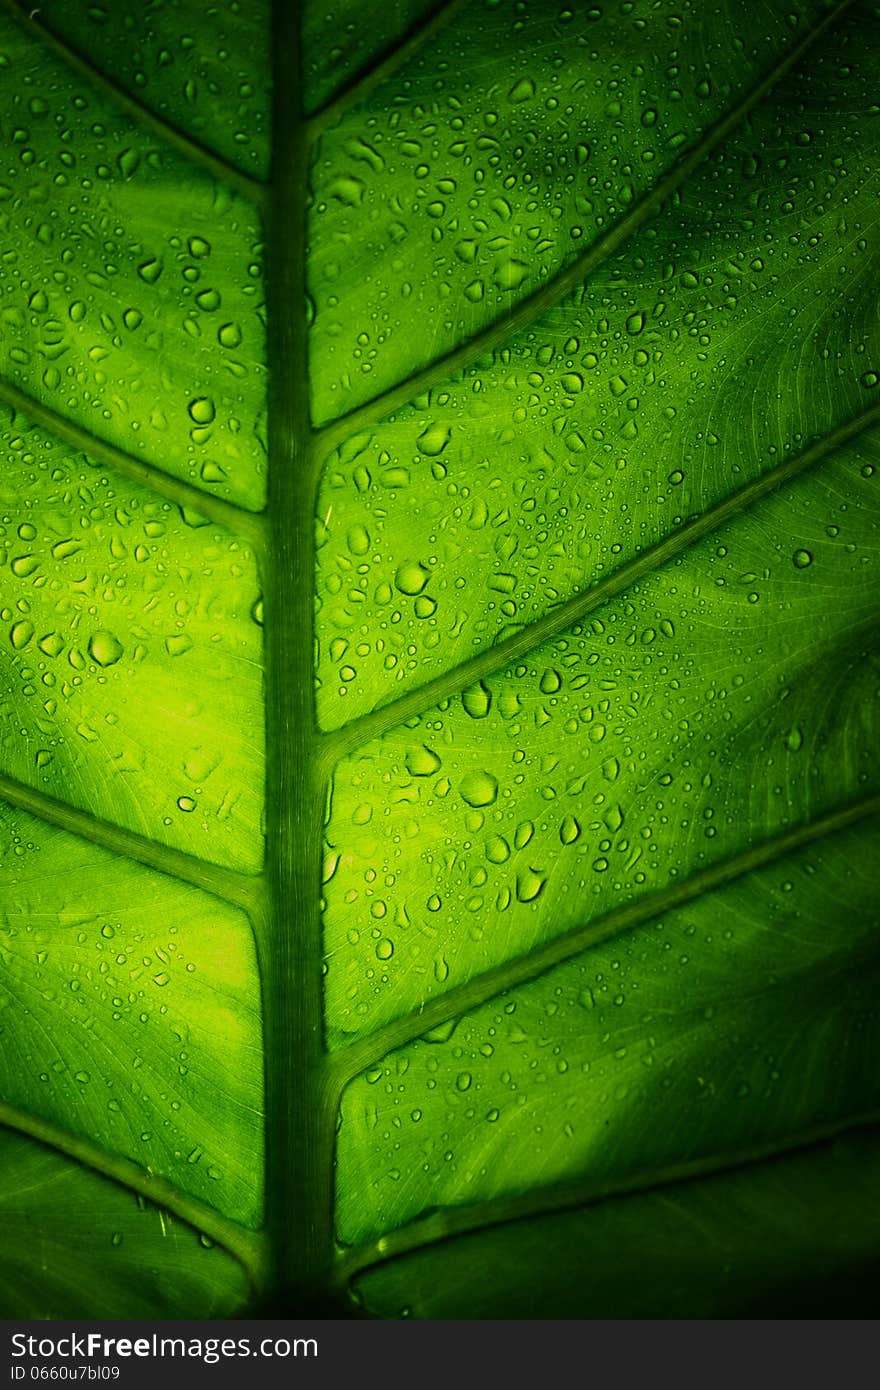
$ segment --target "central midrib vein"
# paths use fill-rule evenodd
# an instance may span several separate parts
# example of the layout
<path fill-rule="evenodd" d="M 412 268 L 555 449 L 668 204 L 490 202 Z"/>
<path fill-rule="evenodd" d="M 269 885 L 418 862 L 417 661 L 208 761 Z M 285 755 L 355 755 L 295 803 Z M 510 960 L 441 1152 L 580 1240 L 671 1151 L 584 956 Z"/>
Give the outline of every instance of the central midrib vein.
<path fill-rule="evenodd" d="M 317 730 L 314 688 L 314 473 L 309 403 L 305 272 L 308 139 L 301 103 L 300 6 L 288 0 L 273 0 L 272 179 L 267 213 L 269 346 L 269 534 L 266 573 L 267 876 L 271 908 L 256 932 L 263 995 L 266 1102 L 266 1214 L 272 1307 L 297 1316 L 318 1309 L 330 1286 L 333 1255 L 332 1174 L 334 1119 L 327 1090 L 323 1022 L 321 910 L 320 883 L 326 783 Z"/>

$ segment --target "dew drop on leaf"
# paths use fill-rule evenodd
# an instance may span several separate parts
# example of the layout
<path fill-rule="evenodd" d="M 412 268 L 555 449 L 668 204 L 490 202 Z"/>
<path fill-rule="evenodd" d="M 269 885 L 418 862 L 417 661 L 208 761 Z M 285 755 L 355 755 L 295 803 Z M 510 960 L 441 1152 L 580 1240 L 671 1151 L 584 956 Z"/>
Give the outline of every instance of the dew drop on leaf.
<path fill-rule="evenodd" d="M 428 426 L 418 438 L 418 447 L 422 453 L 431 457 L 439 456 L 448 445 L 451 434 L 450 429 L 446 426 L 436 423 Z"/>
<path fill-rule="evenodd" d="M 468 687 L 462 694 L 462 703 L 466 713 L 473 719 L 483 719 L 489 714 L 492 702 L 492 696 L 490 691 L 482 681 L 476 685 Z"/>
<path fill-rule="evenodd" d="M 347 546 L 352 555 L 361 556 L 367 554 L 370 548 L 370 537 L 365 527 L 359 523 L 350 528 L 347 534 Z"/>
<path fill-rule="evenodd" d="M 41 651 L 46 655 L 54 658 L 58 656 L 62 651 L 64 647 L 64 639 L 58 632 L 50 632 L 39 639 L 38 645 Z"/>
<path fill-rule="evenodd" d="M 536 88 L 534 80 L 529 77 L 523 77 L 515 83 L 508 94 L 508 100 L 515 105 L 529 101 L 536 95 Z"/>
<path fill-rule="evenodd" d="M 190 401 L 188 408 L 189 414 L 195 424 L 204 426 L 209 424 L 215 419 L 215 407 L 212 401 L 206 397 L 198 397 Z"/>
<path fill-rule="evenodd" d="M 187 635 L 182 633 L 180 634 L 173 634 L 165 638 L 165 648 L 169 655 L 173 657 L 178 657 L 188 652 L 193 647 L 192 639 Z"/>
<path fill-rule="evenodd" d="M 465 802 L 472 807 L 477 808 L 488 806 L 494 803 L 497 797 L 498 789 L 498 781 L 492 774 L 485 770 L 481 769 L 468 773 L 463 779 L 460 785 L 460 795 Z"/>
<path fill-rule="evenodd" d="M 13 649 L 20 650 L 24 649 L 34 636 L 34 628 L 32 623 L 28 620 L 21 620 L 14 623 L 10 630 L 10 638 Z"/>
<path fill-rule="evenodd" d="M 524 903 L 532 902 L 538 898 L 546 884 L 546 875 L 532 867 L 526 867 L 517 874 L 516 885 L 516 895 L 519 902 Z"/>
<path fill-rule="evenodd" d="M 92 635 L 89 641 L 88 648 L 89 654 L 96 663 L 103 667 L 108 667 L 117 663 L 123 655 L 124 649 L 122 644 L 116 636 L 107 630 L 99 630 Z"/>
<path fill-rule="evenodd" d="M 401 565 L 397 570 L 395 576 L 395 584 L 398 590 L 405 595 L 412 596 L 418 595 L 423 590 L 429 579 L 429 573 L 424 566 L 416 562 L 409 562 Z"/>
<path fill-rule="evenodd" d="M 207 288 L 196 293 L 195 300 L 198 307 L 205 312 L 214 312 L 221 306 L 221 297 L 219 292 L 213 288 Z"/>
<path fill-rule="evenodd" d="M 231 322 L 220 326 L 218 330 L 218 340 L 221 346 L 228 349 L 233 349 L 239 347 L 242 341 L 242 331 L 238 324 Z"/>
<path fill-rule="evenodd" d="M 163 267 L 161 261 L 155 258 L 152 258 L 141 263 L 138 267 L 138 274 L 145 283 L 152 285 L 158 281 L 162 273 Z"/>
<path fill-rule="evenodd" d="M 581 828 L 576 818 L 571 815 L 566 815 L 560 825 L 559 834 L 560 841 L 564 845 L 569 845 L 577 841 L 581 833 Z"/>
<path fill-rule="evenodd" d="M 424 745 L 419 745 L 408 750 L 405 761 L 407 769 L 413 777 L 425 777 L 430 776 L 439 770 L 441 766 L 441 759 L 433 750 Z"/>
<path fill-rule="evenodd" d="M 499 290 L 508 292 L 518 289 L 529 275 L 529 268 L 525 262 L 512 257 L 501 261 L 496 265 L 493 276 L 494 283 Z"/>
<path fill-rule="evenodd" d="M 492 864 L 500 864 L 505 862 L 510 858 L 511 850 L 508 842 L 502 835 L 493 835 L 486 841 L 486 856 Z"/>

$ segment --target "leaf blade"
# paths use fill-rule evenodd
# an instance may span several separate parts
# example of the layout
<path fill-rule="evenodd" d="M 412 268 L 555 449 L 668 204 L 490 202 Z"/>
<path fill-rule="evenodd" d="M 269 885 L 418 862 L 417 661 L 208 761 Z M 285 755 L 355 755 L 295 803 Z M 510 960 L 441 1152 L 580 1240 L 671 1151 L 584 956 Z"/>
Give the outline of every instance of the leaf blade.
<path fill-rule="evenodd" d="M 871 440 L 848 444 L 823 472 L 807 474 L 684 555 L 485 685 L 479 708 L 465 695 L 393 731 L 338 766 L 327 836 L 332 872 L 326 887 L 327 1013 L 331 1047 L 371 1031 L 511 957 L 520 957 L 565 931 L 837 806 L 876 784 L 870 704 L 877 636 L 876 598 L 868 577 L 876 529 Z M 839 545 L 843 506 L 852 550 Z"/>
<path fill-rule="evenodd" d="M 372 1316 L 440 1318 L 534 1317 L 591 1318 L 698 1318 L 872 1316 L 876 1313 L 877 1229 L 877 1138 L 870 1134 L 767 1165 L 766 1171 L 748 1171 L 614 1202 L 585 1211 L 573 1224 L 571 1213 L 451 1243 L 442 1254 L 431 1250 L 365 1275 L 358 1291 Z M 499 1299 L 493 1272 L 506 1270 L 505 1295 Z M 539 1287 L 534 1282 L 535 1267 L 546 1271 Z"/>
<path fill-rule="evenodd" d="M 5 1239 L 2 1257 L 5 1317 L 17 1319 L 46 1318 L 163 1318 L 184 1307 L 192 1317 L 231 1317 L 247 1306 L 251 1294 L 243 1267 L 222 1249 L 203 1244 L 191 1230 L 149 1204 L 137 1202 L 112 1184 L 73 1165 L 43 1146 L 0 1129 L 4 1181 L 0 1198 Z"/>
<path fill-rule="evenodd" d="M 4 1045 L 0 1089 L 4 1102 L 48 1125 L 123 1158 L 246 1225 L 259 1225 L 262 1205 L 262 1046 L 254 943 L 247 920 L 239 909 L 1 806 L 3 835 L 18 850 L 3 870 L 5 906 L 0 927 Z"/>
<path fill-rule="evenodd" d="M 736 3 L 717 17 L 719 37 L 710 74 L 699 28 L 685 29 L 684 43 L 695 42 L 689 66 L 694 85 L 687 95 L 690 108 L 680 112 L 673 104 L 684 95 L 676 86 L 671 93 L 656 94 L 657 106 L 645 108 L 664 126 L 669 119 L 670 96 L 677 121 L 689 130 L 662 128 L 658 132 L 662 149 L 658 166 L 671 165 L 667 174 L 655 183 L 643 174 L 658 155 L 652 137 L 646 144 L 642 170 L 627 164 L 624 171 L 618 171 L 619 160 L 609 151 L 584 146 L 586 159 L 599 158 L 604 165 L 589 186 L 602 188 L 602 176 L 610 171 L 617 175 L 607 207 L 603 195 L 598 193 L 599 212 L 587 196 L 584 208 L 566 207 L 562 219 L 579 237 L 584 234 L 584 217 L 588 240 L 606 221 L 619 222 L 623 230 L 611 234 L 611 250 L 629 234 L 631 215 L 623 211 L 645 188 L 644 210 L 633 218 L 632 227 L 637 226 L 688 174 L 714 145 L 725 137 L 809 45 L 849 7 L 846 2 L 830 8 L 820 4 L 810 11 L 809 21 L 797 16 L 805 31 L 790 42 L 780 15 L 773 15 L 774 32 L 772 38 L 737 35 L 734 41 L 728 30 L 742 19 Z M 422 66 L 455 67 L 458 35 L 473 49 L 499 53 L 498 59 L 483 59 L 495 67 L 490 94 L 501 102 L 502 114 L 490 112 L 492 128 L 501 118 L 502 141 L 489 134 L 485 141 L 504 150 L 500 158 L 491 158 L 488 164 L 511 171 L 523 159 L 523 150 L 513 147 L 517 134 L 527 143 L 531 132 L 522 131 L 517 108 L 533 101 L 541 82 L 554 91 L 551 56 L 563 38 L 548 16 L 531 16 L 531 51 L 524 51 L 517 42 L 512 43 L 504 27 L 507 16 L 484 12 L 461 17 L 454 36 L 443 32 L 436 47 L 442 51 L 419 55 Z M 384 242 L 372 235 L 366 244 L 350 230 L 345 211 L 358 211 L 374 190 L 365 188 L 364 164 L 381 178 L 386 160 L 361 137 L 356 125 L 349 131 L 344 127 L 324 137 L 329 150 L 315 172 L 317 191 L 316 215 L 326 217 L 335 198 L 339 225 L 319 238 L 315 222 L 315 238 L 318 248 L 325 241 L 332 255 L 334 244 L 350 248 L 346 267 L 331 263 L 324 278 L 328 285 L 338 285 L 357 322 L 369 319 L 369 300 L 364 300 L 362 287 L 369 284 L 369 270 L 365 276 L 361 257 L 369 256 L 373 268 L 387 254 L 387 243 L 403 240 L 395 229 L 406 226 L 390 217 L 406 215 L 392 195 L 382 194 L 389 226 Z M 533 260 L 523 226 L 516 223 L 513 236 L 501 235 L 495 239 L 503 244 L 494 262 L 494 285 L 486 300 L 486 309 L 479 308 L 487 294 L 485 279 L 471 282 L 483 286 L 478 299 L 468 293 L 467 279 L 475 273 L 488 274 L 493 260 L 478 254 L 478 242 L 466 237 L 468 252 L 459 256 L 465 269 L 455 271 L 454 262 L 444 258 L 450 284 L 443 289 L 466 311 L 464 323 L 499 318 L 503 336 L 507 335 L 509 304 L 504 297 L 512 292 L 516 300 L 527 284 L 553 273 L 547 268 L 572 261 L 572 269 L 561 276 L 561 289 L 551 290 L 551 300 L 585 278 L 581 257 L 574 259 L 561 247 L 554 248 L 546 265 L 528 266 Z M 363 355 L 350 340 L 347 357 L 342 358 L 338 340 L 351 332 L 344 323 L 334 321 L 333 310 L 340 300 L 335 288 L 324 305 L 318 296 L 315 302 L 316 326 L 311 356 L 315 422 L 321 427 L 342 412 L 333 404 L 333 397 L 358 404 L 372 400 L 374 380 L 390 386 L 397 374 L 393 366 L 377 366 L 375 349 L 358 372 Z M 392 325 L 392 334 L 405 330 L 410 359 L 416 342 L 418 357 L 440 358 L 440 370 L 432 372 L 436 381 L 454 370 L 442 349 L 438 355 L 435 344 L 450 341 L 450 325 L 438 322 L 436 288 L 427 274 L 433 255 L 424 256 L 425 243 L 429 243 L 431 223 L 447 218 L 447 206 L 443 199 L 455 197 L 454 211 L 449 214 L 449 228 L 459 232 L 461 222 L 470 223 L 463 197 L 459 200 L 455 178 L 451 177 L 436 185 L 441 197 L 427 204 L 428 226 L 420 229 L 422 260 L 416 280 L 416 302 L 406 310 L 398 307 L 401 322 Z M 650 40 L 642 33 L 638 40 L 640 56 L 653 67 L 648 81 L 662 87 L 669 78 L 662 65 L 669 57 L 662 16 Z M 602 96 L 608 105 L 604 114 L 620 118 L 618 139 L 630 140 L 638 148 L 644 134 L 637 109 L 621 112 L 614 81 Z M 601 116 L 601 98 L 583 105 L 578 100 L 587 84 L 576 80 L 567 96 L 574 104 L 575 120 L 591 133 Z M 558 198 L 558 183 L 563 181 L 562 169 L 552 168 L 554 144 L 564 143 L 568 134 L 544 128 L 542 152 L 550 167 L 551 198 Z M 612 72 L 619 46 L 625 55 L 631 36 L 611 18 L 600 40 L 608 53 Z M 504 225 L 517 213 L 534 210 L 520 192 L 504 198 L 499 179 L 496 213 Z M 379 408 L 382 415 L 427 388 L 420 377 L 404 385 L 402 398 Z M 388 109 L 401 105 L 401 98 L 392 93 L 381 93 L 371 125 L 378 126 Z M 473 356 L 482 351 L 482 340 L 457 323 L 452 341 L 474 337 Z M 316 296 L 324 263 L 319 248 L 310 283 Z M 732 90 L 742 94 L 742 101 L 727 108 L 718 95 Z M 422 149 L 417 139 L 402 147 L 404 155 L 417 159 Z M 409 79 L 421 98 L 426 79 L 421 73 Z M 680 162 L 673 163 L 674 152 L 693 141 L 693 147 Z M 430 167 L 424 163 L 416 168 L 416 178 L 429 177 Z M 547 64 L 536 79 L 525 64 Z M 707 118 L 717 115 L 717 127 L 704 135 Z M 587 34 L 566 37 L 568 42 L 588 43 Z M 555 237 L 549 227 L 549 247 L 539 241 L 539 249 L 551 250 Z M 514 176 L 503 181 L 506 192 L 518 182 Z M 763 75 L 750 87 L 749 76 L 756 71 Z M 474 231 L 487 230 L 479 219 L 474 219 Z M 501 92 L 511 83 L 505 108 Z M 515 313 L 510 316 L 510 328 L 519 327 Z M 422 211 L 414 202 L 408 211 L 417 215 Z M 773 57 L 780 48 L 783 56 L 766 61 L 768 51 Z M 349 433 L 360 426 L 352 415 Z M 559 97 L 553 96 L 549 109 L 559 105 Z M 342 138 L 348 141 L 344 148 L 348 163 L 343 159 Z M 549 34 L 539 28 L 546 18 Z M 469 20 L 479 38 L 467 30 Z M 340 148 L 330 144 L 332 136 L 340 143 Z M 742 60 L 743 47 L 748 50 L 745 64 Z M 374 210 L 367 224 L 377 221 Z M 590 17 L 601 21 L 600 11 Z M 540 297 L 539 307 L 548 307 Z"/>
<path fill-rule="evenodd" d="M 344 1197 L 340 1207 L 340 1237 L 351 1242 L 378 1240 L 374 1257 L 417 1243 L 420 1227 L 440 1240 L 483 1223 L 503 1222 L 556 1203 L 567 1206 L 677 1181 L 754 1160 L 874 1116 L 880 1096 L 872 1063 L 877 1045 L 870 1001 L 878 966 L 871 863 L 879 835 L 875 818 L 651 921 L 628 936 L 590 949 L 529 984 L 516 987 L 456 1022 L 456 1027 L 409 1045 L 356 1081 L 343 1101 L 339 1156 Z"/>
<path fill-rule="evenodd" d="M 871 131 L 864 133 L 878 34 L 854 14 L 835 26 L 755 115 L 751 130 L 738 132 L 695 175 L 682 196 L 580 291 L 494 356 L 374 429 L 361 432 L 326 472 L 320 500 L 319 711 L 328 730 L 404 695 L 401 720 L 417 709 L 412 688 L 506 639 L 607 576 L 789 455 L 871 406 L 872 374 L 864 370 L 877 351 L 870 287 L 876 274 L 872 232 L 875 203 Z M 832 161 L 846 147 L 843 169 Z"/>

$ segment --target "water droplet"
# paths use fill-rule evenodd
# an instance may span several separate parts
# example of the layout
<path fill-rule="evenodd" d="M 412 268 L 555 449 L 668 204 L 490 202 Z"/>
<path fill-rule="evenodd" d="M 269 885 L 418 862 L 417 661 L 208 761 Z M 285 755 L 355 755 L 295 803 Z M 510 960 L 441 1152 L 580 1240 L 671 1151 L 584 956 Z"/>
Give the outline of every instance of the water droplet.
<path fill-rule="evenodd" d="M 152 257 L 138 266 L 138 274 L 145 283 L 152 285 L 156 283 L 162 274 L 163 266 L 161 261 Z"/>
<path fill-rule="evenodd" d="M 532 821 L 527 820 L 520 823 L 515 830 L 514 839 L 515 846 L 518 850 L 523 848 L 530 842 L 534 835 L 534 825 Z"/>
<path fill-rule="evenodd" d="M 464 710 L 471 718 L 478 719 L 485 718 L 489 713 L 492 702 L 492 697 L 491 693 L 484 683 L 480 682 L 479 684 L 469 687 L 462 693 L 462 702 Z"/>
<path fill-rule="evenodd" d="M 357 524 L 349 529 L 347 536 L 348 549 L 353 555 L 360 556 L 367 554 L 370 548 L 370 538 L 369 534 L 363 525 Z"/>
<path fill-rule="evenodd" d="M 395 585 L 399 591 L 409 596 L 414 596 L 421 593 L 428 581 L 429 574 L 425 567 L 416 562 L 407 562 L 398 567 L 395 576 Z"/>
<path fill-rule="evenodd" d="M 123 654 L 124 650 L 122 643 L 111 632 L 101 630 L 94 633 L 89 640 L 88 648 L 89 654 L 96 663 L 103 667 L 108 667 L 117 663 Z"/>
<path fill-rule="evenodd" d="M 215 408 L 213 402 L 208 397 L 197 397 L 190 402 L 188 409 L 190 416 L 195 423 L 202 426 L 210 424 L 215 419 Z"/>
<path fill-rule="evenodd" d="M 351 175 L 338 175 L 330 184 L 328 189 L 329 195 L 344 205 L 353 207 L 358 206 L 362 203 L 365 191 L 365 185 L 362 180 Z"/>
<path fill-rule="evenodd" d="M 508 100 L 513 104 L 518 104 L 523 103 L 531 99 L 535 96 L 536 88 L 533 79 L 526 77 L 519 79 L 508 93 Z"/>
<path fill-rule="evenodd" d="M 137 170 L 140 164 L 140 155 L 137 150 L 130 147 L 120 152 L 117 158 L 118 165 L 124 177 L 131 178 Z"/>
<path fill-rule="evenodd" d="M 205 460 L 201 466 L 200 471 L 200 476 L 203 481 L 209 483 L 218 483 L 224 481 L 227 475 L 224 469 L 213 460 Z"/>
<path fill-rule="evenodd" d="M 232 322 L 221 325 L 218 331 L 218 341 L 224 348 L 231 349 L 237 348 L 242 343 L 242 331 L 238 324 Z"/>
<path fill-rule="evenodd" d="M 624 813 L 622 808 L 616 804 L 609 807 L 603 817 L 604 823 L 610 832 L 615 833 L 622 827 L 624 819 Z"/>
<path fill-rule="evenodd" d="M 441 758 L 424 744 L 410 749 L 406 753 L 405 762 L 407 769 L 413 777 L 428 777 L 438 771 L 441 766 Z"/>
<path fill-rule="evenodd" d="M 213 288 L 206 288 L 196 294 L 195 299 L 197 305 L 203 312 L 212 312 L 217 310 L 221 304 L 221 297 L 219 291 Z"/>
<path fill-rule="evenodd" d="M 493 278 L 497 288 L 506 292 L 512 291 L 520 287 L 530 273 L 527 264 L 514 258 L 509 258 L 496 265 Z"/>
<path fill-rule="evenodd" d="M 41 651 L 46 655 L 54 658 L 60 654 L 64 646 L 64 640 L 58 632 L 51 632 L 42 637 L 39 641 L 38 645 Z"/>
<path fill-rule="evenodd" d="M 559 672 L 552 668 L 547 668 L 542 674 L 540 682 L 540 689 L 542 693 L 547 694 L 557 693 L 562 687 L 562 678 Z"/>
<path fill-rule="evenodd" d="M 432 457 L 440 455 L 448 444 L 451 434 L 450 429 L 444 425 L 433 423 L 426 428 L 419 437 L 418 446 L 421 452 Z"/>
<path fill-rule="evenodd" d="M 528 866 L 518 873 L 516 883 L 516 895 L 519 902 L 526 903 L 536 900 L 544 888 L 546 881 L 546 876 L 536 869 Z"/>
<path fill-rule="evenodd" d="M 559 833 L 560 842 L 564 845 L 568 845 L 574 843 L 579 837 L 581 833 L 581 828 L 576 818 L 568 814 L 563 820 L 560 826 Z"/>
<path fill-rule="evenodd" d="M 486 843 L 486 856 L 493 864 L 500 864 L 509 859 L 511 851 L 507 841 L 502 835 L 493 835 Z"/>
<path fill-rule="evenodd" d="M 431 1043 L 436 1043 L 443 1044 L 450 1040 L 454 1033 L 458 1025 L 458 1018 L 444 1022 L 423 1035 L 424 1041 Z"/>
<path fill-rule="evenodd" d="M 481 769 L 470 772 L 463 778 L 460 788 L 460 795 L 467 804 L 475 808 L 479 808 L 493 804 L 497 797 L 498 787 L 497 779 L 489 772 Z"/>

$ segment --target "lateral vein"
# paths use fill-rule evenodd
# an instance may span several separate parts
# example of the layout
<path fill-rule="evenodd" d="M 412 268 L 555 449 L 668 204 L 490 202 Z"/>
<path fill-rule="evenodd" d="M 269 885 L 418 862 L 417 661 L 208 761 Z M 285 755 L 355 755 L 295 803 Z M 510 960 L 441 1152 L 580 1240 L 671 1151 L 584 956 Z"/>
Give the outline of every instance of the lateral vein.
<path fill-rule="evenodd" d="M 262 1234 L 240 1225 L 214 1208 L 183 1192 L 166 1179 L 122 1156 L 108 1152 L 92 1142 L 40 1117 L 0 1099 L 0 1125 L 27 1136 L 73 1160 L 77 1163 L 169 1212 L 222 1247 L 242 1264 L 255 1286 L 261 1285 L 264 1262 Z"/>
<path fill-rule="evenodd" d="M 317 439 L 323 460 L 349 437 L 390 414 L 467 367 L 533 323 L 583 281 L 621 247 L 686 180 L 708 154 L 716 149 L 828 28 L 836 22 L 855 0 L 841 0 L 804 33 L 748 91 L 739 103 L 707 129 L 703 136 L 631 207 L 628 213 L 598 238 L 591 246 L 547 283 L 523 299 L 509 311 L 447 353 L 379 395 L 317 429 Z"/>
<path fill-rule="evenodd" d="M 263 516 L 211 495 L 141 460 L 67 419 L 6 380 L 0 378 L 0 400 L 61 441 L 80 451 L 125 477 L 148 488 L 152 491 L 181 507 L 191 510 L 239 535 L 261 550 L 264 538 Z"/>
<path fill-rule="evenodd" d="M 392 1021 L 332 1054 L 328 1061 L 340 1089 L 376 1061 L 509 990 L 544 973 L 580 953 L 694 901 L 819 840 L 880 814 L 880 793 L 843 806 L 745 849 L 740 853 L 616 909 L 591 922 L 567 932 L 526 955 L 516 957 L 425 1003 L 421 1008 Z"/>
<path fill-rule="evenodd" d="M 121 110 L 186 158 L 258 205 L 265 201 L 266 187 L 260 180 L 244 172 L 141 102 L 99 69 L 82 52 L 38 21 L 39 8 L 28 8 L 18 0 L 2 0 L 3 6 L 23 29 L 34 37 L 69 67 L 103 92 Z"/>
<path fill-rule="evenodd" d="M 83 840 L 216 896 L 247 912 L 252 920 L 259 917 L 263 887 L 262 880 L 206 861 L 99 818 L 53 798 L 5 774 L 0 774 L 0 800 Z"/>
<path fill-rule="evenodd" d="M 608 1200 L 623 1199 L 777 1159 L 826 1143 L 849 1131 L 880 1124 L 880 1110 L 873 1110 L 811 1127 L 796 1134 L 738 1149 L 731 1153 L 711 1155 L 648 1171 L 614 1182 L 583 1180 L 543 1187 L 523 1196 L 513 1196 L 462 1207 L 445 1207 L 377 1239 L 349 1249 L 340 1255 L 336 1275 L 342 1285 L 370 1268 L 435 1245 L 485 1229 L 555 1213 L 589 1207 Z"/>
<path fill-rule="evenodd" d="M 518 631 L 423 684 L 324 735 L 326 760 L 340 759 L 464 689 L 504 669 L 655 572 L 758 501 L 804 473 L 880 421 L 880 405 L 876 405 L 847 420 L 797 454 L 788 457 L 616 569 L 595 584 L 584 589 Z"/>
<path fill-rule="evenodd" d="M 374 88 L 389 77 L 455 17 L 467 4 L 469 0 L 442 0 L 417 19 L 408 31 L 369 59 L 325 104 L 310 115 L 306 121 L 306 130 L 309 140 L 314 140 L 331 124 L 337 120 L 347 111 L 364 100 Z"/>

